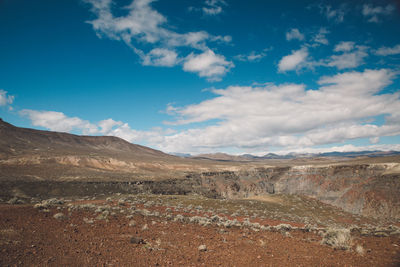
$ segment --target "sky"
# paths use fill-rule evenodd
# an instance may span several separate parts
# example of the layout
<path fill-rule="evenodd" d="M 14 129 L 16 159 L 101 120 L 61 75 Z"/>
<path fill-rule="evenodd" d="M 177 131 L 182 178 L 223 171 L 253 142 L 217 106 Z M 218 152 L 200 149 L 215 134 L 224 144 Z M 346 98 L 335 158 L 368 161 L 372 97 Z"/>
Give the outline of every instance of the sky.
<path fill-rule="evenodd" d="M 238 0 L 120 0 L 0 0 L 0 118 L 16 126 L 86 135 L 101 135 L 118 136 L 130 142 L 147 146 L 170 153 L 188 153 L 193 154 L 223 152 L 232 154 L 303 153 L 373 150 L 400 150 L 400 1 L 358 1 Z"/>

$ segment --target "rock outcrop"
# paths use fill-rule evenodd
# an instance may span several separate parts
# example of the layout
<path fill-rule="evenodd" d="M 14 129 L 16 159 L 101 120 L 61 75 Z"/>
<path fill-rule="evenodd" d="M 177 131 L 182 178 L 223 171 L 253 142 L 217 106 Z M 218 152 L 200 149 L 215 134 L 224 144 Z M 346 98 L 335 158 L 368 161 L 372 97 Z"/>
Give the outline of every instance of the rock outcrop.
<path fill-rule="evenodd" d="M 375 217 L 395 218 L 400 219 L 400 175 L 398 171 L 400 164 L 396 163 L 388 163 L 386 164 L 363 164 L 316 166 L 306 166 L 259 168 L 249 171 L 204 173 L 193 176 L 201 178 L 203 186 L 215 191 L 220 195 L 227 198 L 244 198 L 258 195 L 279 193 L 284 194 L 296 194 L 315 198 L 325 203 L 339 207 L 349 212 Z"/>

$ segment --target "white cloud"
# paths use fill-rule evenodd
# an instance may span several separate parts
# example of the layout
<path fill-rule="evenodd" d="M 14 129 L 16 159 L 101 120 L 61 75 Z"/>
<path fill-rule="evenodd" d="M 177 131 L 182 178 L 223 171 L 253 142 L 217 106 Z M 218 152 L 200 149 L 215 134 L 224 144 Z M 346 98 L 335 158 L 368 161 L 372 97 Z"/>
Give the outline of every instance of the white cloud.
<path fill-rule="evenodd" d="M 394 6 L 390 4 L 384 7 L 382 6 L 373 6 L 368 4 L 364 4 L 363 6 L 362 13 L 368 20 L 368 22 L 372 22 L 376 23 L 380 21 L 380 16 L 386 16 L 391 14 L 395 9 L 395 7 Z"/>
<path fill-rule="evenodd" d="M 223 0 L 207 0 L 205 1 L 205 5 L 202 9 L 203 13 L 206 15 L 216 15 L 220 14 L 223 10 L 222 11 L 222 6 L 226 6 L 228 4 Z"/>
<path fill-rule="evenodd" d="M 332 6 L 328 5 L 327 6 L 321 5 L 319 6 L 321 14 L 325 15 L 326 16 L 328 20 L 334 20 L 335 22 L 340 23 L 344 21 L 344 16 L 346 12 L 346 10 L 344 6 L 341 7 L 337 9 L 332 8 Z"/>
<path fill-rule="evenodd" d="M 283 72 L 291 70 L 299 69 L 306 60 L 308 56 L 308 52 L 307 48 L 303 48 L 301 49 L 296 51 L 292 51 L 292 54 L 283 57 L 278 64 L 278 70 L 279 72 Z"/>
<path fill-rule="evenodd" d="M 118 136 L 128 141 L 151 146 L 167 152 L 182 152 L 197 153 L 230 150 L 263 152 L 271 147 L 283 151 L 301 151 L 312 152 L 316 146 L 339 143 L 361 138 L 369 139 L 372 144 L 378 143 L 381 137 L 400 135 L 400 92 L 384 93 L 384 89 L 396 78 L 396 72 L 386 69 L 368 70 L 360 72 L 352 71 L 330 76 L 321 77 L 317 82 L 318 86 L 311 91 L 303 84 L 268 84 L 248 86 L 230 86 L 224 89 L 213 89 L 214 97 L 196 104 L 180 107 L 168 105 L 167 112 L 176 119 L 169 124 L 178 125 L 185 129 L 178 132 L 170 129 L 155 128 L 147 131 L 136 130 L 125 122 L 108 119 L 95 123 L 76 117 L 69 117 L 62 112 L 48 111 L 22 110 L 20 114 L 29 118 L 34 126 L 40 126 L 53 131 L 78 132 L 85 134 L 96 134 Z M 345 146 L 331 150 L 346 149 L 355 150 L 353 146 Z M 375 122 L 377 116 L 384 117 L 383 121 Z"/>
<path fill-rule="evenodd" d="M 320 28 L 319 32 L 313 37 L 314 46 L 323 45 L 328 45 L 329 43 L 328 39 L 326 37 L 327 34 L 330 33 L 326 28 Z"/>
<path fill-rule="evenodd" d="M 31 120 L 33 125 L 43 127 L 49 129 L 53 131 L 70 132 L 74 130 L 78 130 L 83 132 L 85 134 L 96 134 L 98 131 L 98 127 L 88 121 L 79 119 L 78 117 L 68 117 L 64 114 L 60 112 L 50 111 L 38 111 L 25 109 L 25 110 L 20 111 L 20 115 L 27 116 Z"/>
<path fill-rule="evenodd" d="M 296 40 L 296 39 L 300 41 L 304 40 L 304 35 L 301 33 L 300 32 L 297 28 L 294 28 L 290 30 L 291 31 L 286 32 L 286 40 L 290 41 L 291 40 Z"/>
<path fill-rule="evenodd" d="M 205 77 L 209 80 L 213 80 L 215 81 L 220 80 L 220 77 L 226 74 L 234 65 L 232 62 L 226 60 L 224 56 L 215 54 L 212 50 L 209 49 L 200 54 L 194 54 L 192 53 L 186 57 L 183 67 L 184 70 L 190 72 L 197 72 L 200 77 Z"/>
<path fill-rule="evenodd" d="M 117 121 L 110 119 L 103 120 L 96 124 L 77 117 L 67 117 L 63 112 L 49 111 L 26 110 L 28 109 L 20 111 L 20 115 L 28 117 L 31 121 L 32 125 L 42 127 L 52 131 L 65 132 L 74 132 L 81 133 L 85 135 L 95 135 L 99 134 L 107 136 L 116 136 L 124 139 L 128 141 L 137 143 L 140 142 L 148 144 L 156 144 L 162 142 L 164 135 L 174 133 L 170 129 L 164 130 L 160 129 L 156 129 L 149 131 L 139 131 L 131 128 L 128 123 Z"/>
<path fill-rule="evenodd" d="M 397 45 L 393 47 L 382 47 L 375 51 L 376 56 L 377 55 L 384 56 L 400 54 L 400 44 Z"/>
<path fill-rule="evenodd" d="M 121 138 L 127 141 L 135 143 L 143 143 L 151 145 L 158 142 L 161 142 L 162 138 L 163 132 L 157 131 L 142 131 L 136 130 L 131 128 L 128 123 L 124 123 L 120 121 L 118 121 L 112 128 L 108 129 L 108 131 L 102 134 L 104 134 L 110 136 L 116 136 Z"/>
<path fill-rule="evenodd" d="M 379 137 L 372 137 L 369 139 L 370 143 L 375 144 L 379 143 L 380 139 Z"/>
<path fill-rule="evenodd" d="M 160 48 L 155 48 L 143 57 L 143 65 L 164 66 L 173 66 L 177 64 L 178 62 L 178 56 L 176 52 L 172 50 Z"/>
<path fill-rule="evenodd" d="M 335 46 L 334 51 L 337 52 L 346 52 L 350 51 L 354 49 L 355 43 L 351 41 L 343 41 L 341 42 Z"/>
<path fill-rule="evenodd" d="M 305 86 L 300 84 L 267 85 L 258 87 L 250 86 L 231 86 L 225 89 L 213 90 L 217 97 L 199 103 L 180 108 L 176 107 L 172 109 L 179 119 L 174 123 L 185 125 L 216 120 L 218 122 L 203 128 L 193 128 L 171 135 L 166 136 L 163 142 L 158 145 L 161 150 L 188 152 L 220 151 L 226 148 L 235 147 L 241 149 L 252 149 L 265 152 L 270 147 L 282 147 L 288 150 L 307 148 L 319 145 L 337 143 L 359 138 L 374 138 L 384 136 L 400 134 L 400 104 L 399 93 L 387 94 L 381 94 L 382 89 L 391 83 L 395 76 L 393 72 L 385 69 L 379 70 L 366 70 L 362 72 L 349 72 L 332 76 L 322 77 L 317 83 L 321 86 L 316 90 L 306 90 Z M 374 124 L 373 117 L 381 115 L 385 116 L 385 123 L 381 125 Z"/>
<path fill-rule="evenodd" d="M 0 89 L 0 106 L 5 106 L 10 105 L 12 104 L 14 100 L 14 96 L 8 94 L 8 92 L 4 90 Z"/>
<path fill-rule="evenodd" d="M 337 55 L 332 55 L 327 61 L 324 65 L 331 67 L 335 67 L 338 69 L 354 68 L 359 66 L 364 63 L 364 58 L 368 56 L 367 49 L 367 47 L 363 46 L 357 46 L 356 50 L 349 52 L 345 52 L 341 54 Z M 335 51 L 349 51 L 353 49 L 355 43 L 349 42 L 343 42 L 335 47 Z"/>
<path fill-rule="evenodd" d="M 103 120 L 98 123 L 98 125 L 101 129 L 100 128 L 100 133 L 105 134 L 106 134 L 110 133 L 113 127 L 117 126 L 121 126 L 123 123 L 120 121 L 114 121 L 114 120 L 110 118 L 110 119 Z"/>
<path fill-rule="evenodd" d="M 283 72 L 291 70 L 299 70 L 303 68 L 313 69 L 316 67 L 334 67 L 340 70 L 344 69 L 355 68 L 363 64 L 364 64 L 364 59 L 369 56 L 367 52 L 369 48 L 365 46 L 357 45 L 353 42 L 341 42 L 335 46 L 334 51 L 340 53 L 334 54 L 327 58 L 318 60 L 314 60 L 309 54 L 309 47 L 315 47 L 315 45 L 311 45 L 305 46 L 299 50 L 295 51 L 292 51 L 292 54 L 283 57 L 278 64 L 278 71 Z"/>
<path fill-rule="evenodd" d="M 296 153 L 317 153 L 340 152 L 350 152 L 373 151 L 400 151 L 400 144 L 394 144 L 386 145 L 388 144 L 380 145 L 357 146 L 354 145 L 348 144 L 347 145 L 339 146 L 334 146 L 325 148 L 321 148 L 305 147 L 296 149 L 286 150 L 274 151 L 275 154 L 285 155 L 285 154 L 293 152 Z M 265 155 L 265 151 L 264 153 L 260 153 L 259 155 Z"/>
<path fill-rule="evenodd" d="M 117 136 L 128 141 L 147 145 L 169 152 L 184 152 L 197 153 L 230 150 L 262 152 L 272 147 L 276 150 L 313 152 L 319 150 L 315 146 L 339 143 L 360 138 L 368 138 L 373 144 L 379 142 L 379 137 L 400 135 L 400 93 L 385 93 L 381 91 L 395 79 L 395 72 L 386 69 L 366 70 L 362 72 L 347 72 L 332 76 L 321 77 L 318 82 L 319 88 L 308 90 L 304 84 L 285 84 L 277 85 L 271 84 L 256 86 L 230 86 L 225 89 L 213 89 L 215 97 L 196 104 L 181 107 L 167 106 L 168 112 L 177 119 L 170 124 L 183 125 L 186 130 L 176 131 L 169 129 L 155 128 L 148 131 L 135 130 L 126 123 L 109 119 L 94 123 L 75 117 L 69 117 L 60 112 L 48 111 L 22 110 L 21 114 L 28 117 L 34 126 L 40 126 L 54 131 L 79 132 L 86 134 L 97 134 Z M 356 150 L 353 146 L 333 147 L 331 151 Z M 384 123 L 375 123 L 376 116 L 384 116 Z M 206 126 L 192 126 L 203 122 Z M 378 147 L 383 145 L 373 145 Z"/>
<path fill-rule="evenodd" d="M 173 31 L 168 23 L 167 18 L 151 7 L 151 3 L 155 0 L 133 0 L 131 4 L 120 9 L 122 10 L 124 15 L 115 16 L 112 11 L 118 7 L 110 0 L 84 0 L 92 5 L 91 11 L 95 14 L 97 18 L 89 22 L 100 38 L 105 37 L 125 42 L 140 58 L 143 65 L 171 67 L 181 63 L 185 56 L 181 56 L 177 48 L 182 47 L 194 50 L 207 51 L 211 49 L 207 46 L 209 42 L 231 42 L 231 36 L 214 36 L 204 31 L 180 33 Z M 211 5 L 221 5 L 222 1 L 206 1 Z"/>
<path fill-rule="evenodd" d="M 252 51 L 248 54 L 242 54 L 235 56 L 235 60 L 236 59 L 240 61 L 257 62 L 259 61 L 267 55 L 266 52 L 267 51 L 268 51 L 272 48 L 267 48 L 260 52 Z"/>

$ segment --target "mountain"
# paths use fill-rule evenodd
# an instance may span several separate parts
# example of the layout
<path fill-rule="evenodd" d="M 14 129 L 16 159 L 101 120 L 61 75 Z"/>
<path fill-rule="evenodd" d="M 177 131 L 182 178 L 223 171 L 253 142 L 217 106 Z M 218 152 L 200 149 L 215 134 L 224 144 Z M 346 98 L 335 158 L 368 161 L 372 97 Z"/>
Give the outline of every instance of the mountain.
<path fill-rule="evenodd" d="M 375 151 L 371 151 L 337 152 L 315 153 L 289 153 L 284 155 L 280 155 L 273 153 L 269 153 L 265 155 L 261 156 L 256 156 L 251 154 L 235 155 L 231 155 L 224 153 L 202 154 L 191 156 L 191 158 L 198 159 L 206 159 L 220 161 L 245 162 L 257 162 L 265 160 L 288 160 L 311 159 L 341 159 L 350 159 L 366 157 L 369 158 L 400 155 L 400 151 L 381 151 L 377 150 Z"/>
<path fill-rule="evenodd" d="M 185 177 L 185 173 L 200 168 L 207 170 L 208 166 L 204 163 L 167 154 L 160 151 L 143 146 L 130 143 L 120 138 L 112 136 L 81 136 L 67 133 L 47 131 L 16 127 L 0 119 L 0 181 L 9 180 L 111 180 L 120 181 L 146 179 L 180 178 Z"/>
<path fill-rule="evenodd" d="M 103 155 L 133 158 L 150 159 L 175 159 L 176 157 L 169 155 L 157 150 L 142 146 L 130 143 L 120 138 L 112 136 L 82 136 L 66 133 L 37 130 L 33 129 L 16 127 L 0 119 L 0 158 L 28 154 L 43 155 L 47 156 L 52 155 Z"/>
<path fill-rule="evenodd" d="M 201 154 L 194 156 L 193 156 L 190 158 L 197 159 L 206 159 L 220 161 L 236 161 L 234 162 L 249 161 L 253 159 L 242 156 L 239 156 L 231 155 L 224 153 L 213 153 L 209 154 Z"/>

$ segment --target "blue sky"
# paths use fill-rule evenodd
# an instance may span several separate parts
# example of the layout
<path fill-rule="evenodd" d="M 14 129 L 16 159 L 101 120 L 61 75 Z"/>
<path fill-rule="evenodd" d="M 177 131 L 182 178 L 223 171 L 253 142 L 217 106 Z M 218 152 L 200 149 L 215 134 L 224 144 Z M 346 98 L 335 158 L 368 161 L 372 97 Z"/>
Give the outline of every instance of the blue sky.
<path fill-rule="evenodd" d="M 244 153 L 344 151 L 369 149 L 400 150 L 400 8 L 395 1 L 231 1 L 227 0 L 173 1 L 49 0 L 2 0 L 0 6 L 0 117 L 18 126 L 91 135 L 115 135 L 132 142 L 171 152 L 193 153 L 224 152 L 239 154 Z"/>

